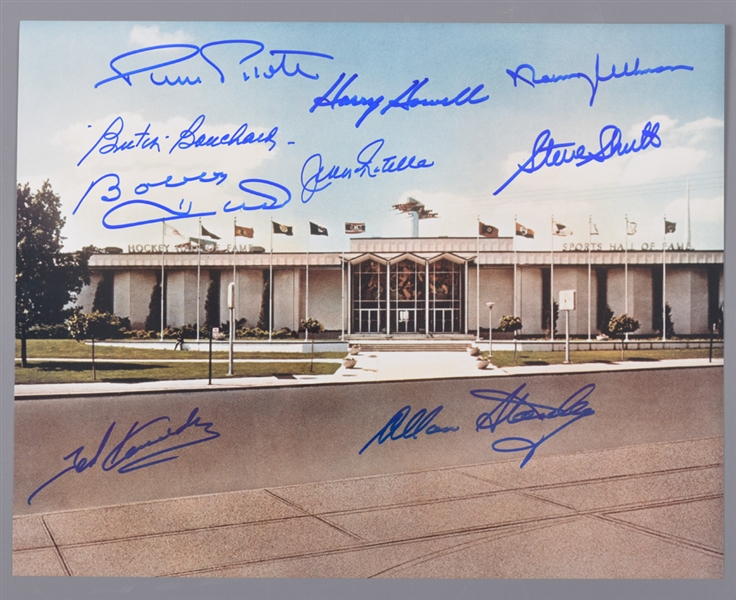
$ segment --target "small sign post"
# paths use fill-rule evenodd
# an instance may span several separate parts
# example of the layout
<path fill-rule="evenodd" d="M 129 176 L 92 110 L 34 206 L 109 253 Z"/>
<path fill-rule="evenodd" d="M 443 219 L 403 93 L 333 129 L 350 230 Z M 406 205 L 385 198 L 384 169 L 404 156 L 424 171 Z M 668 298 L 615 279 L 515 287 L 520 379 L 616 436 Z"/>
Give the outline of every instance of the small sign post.
<path fill-rule="evenodd" d="M 565 364 L 570 364 L 569 341 L 569 311 L 575 310 L 576 290 L 563 290 L 559 292 L 559 310 L 565 311 L 566 319 L 566 330 L 565 337 L 566 335 L 565 350 Z"/>

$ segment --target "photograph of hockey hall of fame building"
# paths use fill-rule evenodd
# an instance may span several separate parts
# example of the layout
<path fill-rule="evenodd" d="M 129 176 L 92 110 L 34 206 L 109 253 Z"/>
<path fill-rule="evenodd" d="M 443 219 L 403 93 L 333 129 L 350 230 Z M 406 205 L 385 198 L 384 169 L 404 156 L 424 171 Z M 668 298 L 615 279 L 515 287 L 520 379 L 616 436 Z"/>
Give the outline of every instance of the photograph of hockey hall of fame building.
<path fill-rule="evenodd" d="M 515 250 L 513 237 L 475 237 L 351 238 L 348 252 L 268 252 L 261 247 L 239 246 L 246 252 L 208 251 L 159 252 L 156 248 L 111 248 L 90 258 L 91 280 L 77 298 L 83 310 L 97 309 L 130 318 L 132 328 L 143 328 L 152 306 L 152 294 L 163 278 L 164 324 L 170 328 L 205 322 L 205 295 L 219 297 L 219 307 L 210 307 L 210 320 L 221 323 L 229 322 L 228 287 L 235 277 L 235 321 L 245 318 L 248 327 L 255 327 L 268 303 L 268 289 L 272 280 L 272 331 L 288 328 L 297 332 L 303 319 L 314 318 L 323 324 L 329 338 L 344 335 L 347 339 L 411 336 L 470 338 L 482 333 L 486 337 L 491 316 L 495 330 L 502 315 L 520 316 L 523 337 L 549 337 L 549 313 L 561 290 L 576 290 L 576 309 L 569 312 L 569 335 L 595 338 L 613 315 L 629 314 L 641 324 L 636 336 L 661 336 L 666 301 L 676 336 L 706 336 L 721 319 L 724 294 L 723 251 L 670 247 L 666 250 L 624 249 L 622 244 L 591 244 L 589 252 L 581 244 L 558 244 L 554 252 Z M 565 336 L 565 321 L 560 310 L 556 322 L 557 336 Z M 485 303 L 494 302 L 491 315 Z"/>

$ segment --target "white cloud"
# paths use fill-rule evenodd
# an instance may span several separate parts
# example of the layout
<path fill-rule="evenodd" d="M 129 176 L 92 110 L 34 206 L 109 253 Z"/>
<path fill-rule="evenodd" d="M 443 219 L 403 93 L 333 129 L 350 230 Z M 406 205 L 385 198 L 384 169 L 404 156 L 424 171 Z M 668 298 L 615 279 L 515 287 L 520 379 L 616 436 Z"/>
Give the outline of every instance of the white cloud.
<path fill-rule="evenodd" d="M 129 42 L 138 47 L 144 47 L 157 45 L 183 43 L 189 43 L 193 40 L 190 35 L 181 30 L 173 32 L 161 32 L 159 25 L 144 26 L 146 25 L 135 25 L 132 29 L 129 36 Z"/>

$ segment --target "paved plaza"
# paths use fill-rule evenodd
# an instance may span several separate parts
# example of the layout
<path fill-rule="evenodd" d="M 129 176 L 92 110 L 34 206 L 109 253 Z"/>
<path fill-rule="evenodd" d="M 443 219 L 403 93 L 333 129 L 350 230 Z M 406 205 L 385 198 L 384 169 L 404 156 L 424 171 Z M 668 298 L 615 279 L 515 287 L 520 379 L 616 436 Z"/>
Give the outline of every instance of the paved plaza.
<path fill-rule="evenodd" d="M 126 505 L 15 517 L 13 567 L 15 575 L 242 577 L 555 578 L 719 578 L 723 576 L 723 439 L 707 438 L 532 459 L 524 469 L 519 469 L 518 461 L 209 495 Z"/>
<path fill-rule="evenodd" d="M 23 514 L 15 512 L 13 533 L 13 575 L 58 576 L 389 578 L 722 578 L 724 573 L 723 439 L 717 411 L 699 413 L 708 420 L 684 433 L 677 424 L 693 418 L 678 411 L 670 424 L 641 424 L 637 440 L 602 448 L 595 437 L 551 454 L 539 453 L 520 470 L 518 456 L 501 457 L 491 462 L 298 483 L 270 485 L 254 489 L 94 506 Z M 633 370 L 678 368 L 681 377 L 710 365 L 706 360 L 641 363 L 521 367 L 478 371 L 470 357 L 461 353 L 391 353 L 361 355 L 355 369 L 340 368 L 334 375 L 278 380 L 267 378 L 215 380 L 214 387 L 262 387 L 402 380 L 448 376 L 461 378 L 603 371 L 620 371 L 615 377 L 629 378 Z M 58 397 L 64 403 L 91 393 L 131 392 L 131 385 L 97 384 L 58 386 L 16 386 L 16 399 L 36 405 L 34 398 Z M 142 393 L 212 388 L 201 382 L 162 382 L 133 386 Z M 712 389 L 712 405 L 719 405 L 720 390 Z"/>

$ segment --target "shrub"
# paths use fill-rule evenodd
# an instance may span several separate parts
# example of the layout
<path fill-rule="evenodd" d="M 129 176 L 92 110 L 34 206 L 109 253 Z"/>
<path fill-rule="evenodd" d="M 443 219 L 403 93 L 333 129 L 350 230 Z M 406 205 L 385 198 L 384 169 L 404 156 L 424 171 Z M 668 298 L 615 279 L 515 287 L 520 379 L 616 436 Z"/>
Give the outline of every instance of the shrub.
<path fill-rule="evenodd" d="M 637 331 L 640 327 L 640 322 L 625 314 L 618 317 L 612 317 L 608 326 L 608 332 L 614 337 L 624 338 L 625 334 Z"/>
<path fill-rule="evenodd" d="M 78 307 L 67 320 L 66 324 L 70 334 L 75 340 L 92 339 L 122 339 L 130 329 L 130 320 L 127 318 L 121 318 L 114 314 L 95 311 L 88 313 L 83 313 Z"/>
<path fill-rule="evenodd" d="M 520 330 L 522 327 L 522 322 L 520 317 L 516 316 L 503 316 L 500 321 L 499 326 L 499 330 L 503 332 L 514 332 Z"/>

